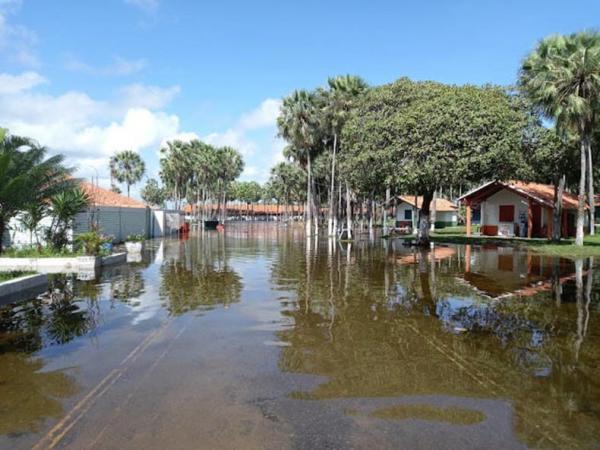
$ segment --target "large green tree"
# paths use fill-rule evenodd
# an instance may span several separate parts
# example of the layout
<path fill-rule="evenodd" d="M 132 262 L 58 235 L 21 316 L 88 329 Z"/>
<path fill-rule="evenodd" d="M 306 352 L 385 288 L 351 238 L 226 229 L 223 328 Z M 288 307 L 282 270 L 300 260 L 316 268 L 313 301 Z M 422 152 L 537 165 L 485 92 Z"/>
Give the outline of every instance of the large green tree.
<path fill-rule="evenodd" d="M 500 179 L 512 176 L 523 163 L 522 152 L 523 131 L 528 119 L 503 88 L 491 86 L 455 86 L 432 82 L 413 82 L 405 77 L 394 83 L 371 89 L 361 100 L 344 127 L 342 137 L 346 144 L 344 160 L 345 176 L 366 188 L 375 188 L 383 183 L 390 183 L 398 191 L 423 196 L 416 243 L 423 245 L 429 244 L 430 206 L 435 192 L 444 186 L 452 186 L 464 181 L 476 182 L 487 179 Z"/>
<path fill-rule="evenodd" d="M 128 150 L 124 151 L 120 152 L 111 157 L 109 165 L 111 176 L 121 183 L 125 183 L 127 187 L 127 196 L 130 197 L 130 186 L 140 182 L 145 172 L 145 164 L 138 153 Z"/>
<path fill-rule="evenodd" d="M 593 207 L 594 199 L 593 182 L 592 139 L 600 102 L 600 34 L 596 32 L 581 32 L 576 34 L 551 36 L 542 40 L 535 49 L 523 62 L 520 74 L 520 84 L 524 91 L 548 118 L 555 120 L 558 128 L 576 133 L 579 137 L 580 157 L 579 198 L 577 222 L 576 245 L 583 246 L 585 213 L 586 177 L 589 182 L 587 191 L 593 217 Z M 593 221 L 590 230 L 594 230 Z"/>

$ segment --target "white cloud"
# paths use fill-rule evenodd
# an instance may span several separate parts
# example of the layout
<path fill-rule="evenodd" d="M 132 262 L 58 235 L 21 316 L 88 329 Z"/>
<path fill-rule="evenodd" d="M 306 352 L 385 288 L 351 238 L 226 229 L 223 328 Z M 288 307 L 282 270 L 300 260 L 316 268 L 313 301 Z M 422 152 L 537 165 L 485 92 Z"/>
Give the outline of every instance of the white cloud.
<path fill-rule="evenodd" d="M 146 12 L 154 12 L 158 9 L 159 5 L 159 0 L 125 0 L 125 3 L 135 6 L 141 9 Z"/>
<path fill-rule="evenodd" d="M 39 74 L 35 72 L 30 71 L 28 72 L 24 72 L 20 75 L 0 74 L 0 95 L 14 94 L 28 90 L 38 85 L 47 83 L 47 80 Z"/>
<path fill-rule="evenodd" d="M 84 62 L 71 55 L 67 55 L 65 66 L 68 70 L 103 76 L 126 76 L 134 74 L 146 68 L 148 62 L 144 59 L 138 59 L 130 60 L 117 56 L 113 57 L 112 63 L 102 66 L 94 66 Z"/>
<path fill-rule="evenodd" d="M 120 89 L 119 91 L 121 102 L 127 105 L 131 105 L 142 106 L 151 109 L 159 109 L 170 103 L 180 92 L 180 87 L 176 85 L 164 88 L 158 86 L 146 85 L 137 83 L 126 86 Z"/>
<path fill-rule="evenodd" d="M 240 129 L 231 128 L 221 133 L 215 132 L 205 136 L 201 139 L 206 143 L 217 146 L 229 146 L 234 148 L 240 152 L 244 156 L 249 156 L 253 154 L 257 148 L 257 144 L 246 136 Z"/>
<path fill-rule="evenodd" d="M 166 137 L 181 134 L 179 117 L 161 110 L 179 91 L 179 87 L 162 87 L 139 85 L 126 86 L 118 91 L 116 98 L 105 100 L 95 99 L 81 91 L 71 91 L 56 95 L 38 93 L 35 88 L 47 80 L 36 72 L 26 72 L 19 75 L 0 74 L 0 124 L 9 129 L 12 134 L 32 137 L 55 153 L 65 153 L 69 164 L 77 165 L 79 175 L 88 177 L 97 175 L 106 179 L 108 158 L 114 152 L 126 149 L 137 151 L 157 147 Z"/>
<path fill-rule="evenodd" d="M 242 115 L 239 122 L 239 127 L 246 130 L 253 130 L 261 128 L 271 127 L 276 125 L 276 120 L 279 114 L 281 105 L 281 100 L 272 98 L 268 98 L 259 105 L 259 107 L 248 113 Z"/>
<path fill-rule="evenodd" d="M 192 132 L 180 132 L 166 137 L 161 141 L 160 146 L 161 148 L 166 146 L 168 142 L 176 141 L 189 142 L 193 140 L 199 140 L 200 138 L 196 133 Z M 160 148 L 157 153 L 160 155 Z"/>
<path fill-rule="evenodd" d="M 37 41 L 37 37 L 35 33 L 29 29 L 23 26 L 9 23 L 8 16 L 17 11 L 21 4 L 21 1 L 15 0 L 0 0 L 0 57 L 5 60 L 27 66 L 38 66 L 39 62 L 34 50 Z"/>
<path fill-rule="evenodd" d="M 255 166 L 246 166 L 243 171 L 241 175 L 241 178 L 251 179 L 255 179 L 259 172 L 258 168 Z"/>

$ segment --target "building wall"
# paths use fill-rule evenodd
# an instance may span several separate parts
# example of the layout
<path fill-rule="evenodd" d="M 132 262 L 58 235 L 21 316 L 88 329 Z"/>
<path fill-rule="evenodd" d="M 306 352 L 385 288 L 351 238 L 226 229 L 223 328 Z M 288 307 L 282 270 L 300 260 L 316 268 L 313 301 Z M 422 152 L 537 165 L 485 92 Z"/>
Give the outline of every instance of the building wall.
<path fill-rule="evenodd" d="M 493 225 L 499 227 L 498 234 L 501 235 L 514 236 L 514 223 L 518 224 L 522 235 L 526 227 L 528 214 L 528 201 L 522 197 L 510 191 L 503 189 L 490 197 L 481 203 L 481 225 Z M 512 222 L 499 223 L 499 207 L 502 205 L 510 205 L 514 206 L 514 217 Z M 542 214 L 542 220 L 544 220 L 544 214 Z"/>
<path fill-rule="evenodd" d="M 457 225 L 458 221 L 458 213 L 455 211 L 436 211 L 435 228 L 442 228 L 446 226 L 453 226 Z M 396 222 L 406 222 L 405 215 L 405 211 L 409 210 L 413 210 L 413 215 L 415 215 L 415 221 L 416 219 L 417 211 L 410 205 L 404 202 L 397 205 L 396 214 Z"/>
<path fill-rule="evenodd" d="M 132 208 L 110 207 L 100 206 L 92 210 L 78 214 L 75 219 L 73 229 L 75 235 L 88 231 L 92 221 L 98 225 L 98 231 L 104 235 L 113 236 L 113 242 L 123 242 L 130 234 L 141 234 L 147 237 L 150 235 L 150 218 L 151 210 L 147 208 Z"/>
<path fill-rule="evenodd" d="M 184 214 L 175 210 L 153 210 L 151 220 L 150 233 L 152 237 L 168 236 L 177 233 L 179 229 L 183 224 L 184 220 Z"/>

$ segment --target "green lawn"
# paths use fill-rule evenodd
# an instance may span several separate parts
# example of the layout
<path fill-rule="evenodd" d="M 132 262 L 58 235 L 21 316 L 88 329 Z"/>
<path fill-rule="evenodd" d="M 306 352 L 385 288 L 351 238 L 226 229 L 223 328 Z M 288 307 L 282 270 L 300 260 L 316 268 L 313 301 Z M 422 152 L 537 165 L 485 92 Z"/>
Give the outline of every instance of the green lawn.
<path fill-rule="evenodd" d="M 584 240 L 584 247 L 575 247 L 573 238 L 564 239 L 559 243 L 551 243 L 547 239 L 539 238 L 530 239 L 520 238 L 506 238 L 482 236 L 471 236 L 467 237 L 464 225 L 436 230 L 432 235 L 430 239 L 434 242 L 465 244 L 489 244 L 506 245 L 530 248 L 537 252 L 547 254 L 571 258 L 594 256 L 600 256 L 600 235 L 586 236 Z M 403 239 L 412 239 L 412 236 L 407 236 Z"/>
<path fill-rule="evenodd" d="M 0 272 L 0 282 L 4 282 L 7 281 L 27 275 L 31 275 L 35 273 L 34 272 L 26 271 L 11 271 L 7 272 Z"/>

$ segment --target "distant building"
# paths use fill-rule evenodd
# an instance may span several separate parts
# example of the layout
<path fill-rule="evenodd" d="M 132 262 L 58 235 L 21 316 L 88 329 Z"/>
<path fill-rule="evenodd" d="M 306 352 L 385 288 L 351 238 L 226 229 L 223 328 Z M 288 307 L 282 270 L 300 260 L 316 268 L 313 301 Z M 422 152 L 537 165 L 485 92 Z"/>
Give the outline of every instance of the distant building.
<path fill-rule="evenodd" d="M 554 187 L 550 185 L 517 181 L 502 182 L 494 181 L 482 185 L 459 198 L 459 202 L 466 206 L 467 234 L 471 234 L 472 211 L 479 211 L 479 221 L 481 234 L 491 236 L 524 237 L 551 237 L 553 224 L 554 198 Z M 576 219 L 578 203 L 578 197 L 565 191 L 562 201 L 561 232 L 562 237 L 574 236 L 576 231 Z"/>
<path fill-rule="evenodd" d="M 412 229 L 416 227 L 418 215 L 422 205 L 423 197 L 421 196 L 402 195 L 396 197 L 396 228 L 408 228 Z M 430 209 L 432 212 L 435 207 L 435 223 L 434 225 L 436 229 L 458 225 L 458 207 L 448 200 L 443 198 L 437 198 L 434 205 L 433 200 Z"/>

